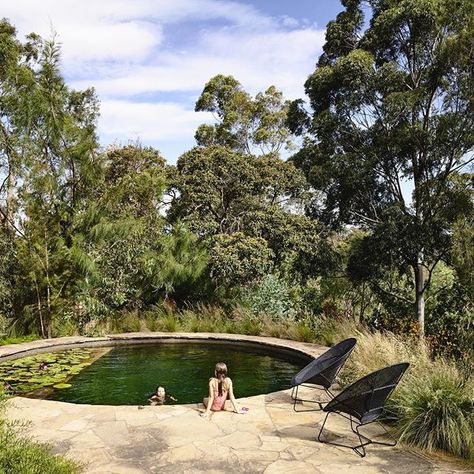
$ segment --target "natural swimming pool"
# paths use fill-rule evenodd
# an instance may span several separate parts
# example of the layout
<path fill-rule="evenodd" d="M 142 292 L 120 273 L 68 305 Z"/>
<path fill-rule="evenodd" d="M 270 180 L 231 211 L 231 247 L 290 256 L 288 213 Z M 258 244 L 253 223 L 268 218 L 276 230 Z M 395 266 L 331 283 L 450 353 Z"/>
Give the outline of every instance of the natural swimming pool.
<path fill-rule="evenodd" d="M 215 362 L 223 361 L 227 364 L 230 376 L 234 382 L 236 397 L 240 398 L 289 388 L 292 376 L 309 361 L 309 357 L 262 346 L 231 343 L 187 342 L 185 343 L 161 343 L 113 346 L 110 350 L 67 380 L 68 387 L 51 391 L 45 398 L 54 400 L 86 404 L 127 405 L 145 405 L 148 398 L 158 385 L 165 386 L 167 393 L 178 399 L 177 404 L 195 403 L 200 402 L 207 393 L 208 378 L 213 375 Z"/>

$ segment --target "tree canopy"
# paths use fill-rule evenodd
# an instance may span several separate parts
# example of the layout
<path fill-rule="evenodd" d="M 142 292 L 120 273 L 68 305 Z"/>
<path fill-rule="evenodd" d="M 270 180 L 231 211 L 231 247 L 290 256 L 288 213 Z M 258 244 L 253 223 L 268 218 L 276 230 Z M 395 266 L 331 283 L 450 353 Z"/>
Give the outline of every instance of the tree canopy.
<path fill-rule="evenodd" d="M 254 99 L 244 90 L 239 82 L 232 76 L 217 75 L 209 80 L 195 105 L 195 110 L 211 112 L 218 123 L 213 125 L 205 124 L 199 126 L 195 136 L 198 144 L 203 146 L 214 145 L 221 145 L 237 152 L 251 154 L 277 154 L 283 149 L 292 147 L 291 135 L 286 123 L 289 101 L 284 100 L 281 92 L 277 90 L 275 86 L 271 86 L 264 92 L 259 92 Z"/>
<path fill-rule="evenodd" d="M 368 27 L 363 31 L 364 15 L 360 1 L 344 1 L 345 9 L 328 27 L 324 51 L 313 74 L 306 81 L 305 86 L 312 112 L 306 115 L 302 101 L 293 102 L 288 122 L 295 133 L 305 134 L 305 146 L 292 159 L 304 172 L 313 186 L 324 193 L 323 198 L 313 206 L 314 215 L 335 226 L 353 224 L 372 231 L 367 237 L 367 252 L 359 263 L 368 269 L 393 265 L 403 271 L 412 270 L 414 278 L 414 292 L 420 332 L 424 332 L 424 296 L 437 263 L 448 258 L 452 240 L 452 228 L 472 204 L 467 176 L 462 174 L 472 159 L 474 140 L 472 18 L 471 2 L 454 2 L 442 0 L 367 1 L 371 16 Z"/>

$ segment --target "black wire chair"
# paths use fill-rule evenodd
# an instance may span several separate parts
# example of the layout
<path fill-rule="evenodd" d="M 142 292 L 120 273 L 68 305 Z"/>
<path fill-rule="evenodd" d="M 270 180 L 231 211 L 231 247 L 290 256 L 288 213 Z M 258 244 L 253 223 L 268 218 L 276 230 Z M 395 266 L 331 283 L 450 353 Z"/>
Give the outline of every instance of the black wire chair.
<path fill-rule="evenodd" d="M 320 442 L 337 446 L 351 448 L 362 457 L 366 456 L 365 446 L 372 443 L 388 446 L 395 446 L 397 441 L 378 420 L 384 409 L 384 405 L 399 382 L 409 365 L 407 362 L 389 366 L 369 374 L 353 383 L 330 401 L 323 409 L 327 413 L 318 436 Z M 349 420 L 352 432 L 358 436 L 359 444 L 354 446 L 326 441 L 320 438 L 328 418 L 331 413 L 336 413 Z M 372 440 L 359 432 L 359 428 L 375 422 L 378 423 L 387 435 L 393 440 L 389 443 Z M 395 418 L 385 416 L 385 419 Z"/>
<path fill-rule="evenodd" d="M 338 373 L 354 348 L 356 343 L 356 338 L 350 338 L 340 342 L 332 347 L 320 356 L 311 362 L 293 377 L 291 382 L 292 390 L 291 396 L 294 402 L 293 409 L 298 412 L 309 411 L 317 411 L 322 410 L 322 401 L 306 400 L 298 398 L 298 390 L 299 386 L 304 386 L 322 390 L 325 392 L 329 399 L 335 398 L 330 389 L 331 386 L 334 382 Z M 315 403 L 319 405 L 319 408 L 311 409 L 297 409 L 297 404 L 302 402 Z"/>

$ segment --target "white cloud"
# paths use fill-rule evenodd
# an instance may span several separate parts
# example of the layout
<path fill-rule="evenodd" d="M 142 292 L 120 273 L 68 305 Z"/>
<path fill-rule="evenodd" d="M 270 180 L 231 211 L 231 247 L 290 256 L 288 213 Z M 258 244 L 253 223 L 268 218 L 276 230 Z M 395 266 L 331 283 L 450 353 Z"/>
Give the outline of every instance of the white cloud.
<path fill-rule="evenodd" d="M 128 96 L 149 92 L 200 91 L 212 76 L 220 73 L 234 75 L 250 92 L 255 93 L 273 84 L 282 90 L 289 97 L 294 98 L 303 95 L 303 84 L 312 67 L 324 39 L 324 33 L 313 29 L 306 29 L 288 32 L 227 34 L 223 32 L 209 34 L 196 46 L 196 50 L 185 54 L 162 54 L 159 58 L 159 65 L 143 65 L 120 71 L 114 76 L 101 79 L 76 81 L 71 84 L 78 89 L 94 85 L 101 97 Z"/>
<path fill-rule="evenodd" d="M 2 16 L 9 18 L 22 35 L 33 31 L 49 38 L 53 26 L 62 45 L 63 68 L 70 84 L 79 90 L 94 85 L 102 102 L 99 130 L 102 141 L 127 137 L 133 139 L 140 137 L 142 141 L 173 140 L 189 144 L 199 123 L 204 121 L 205 117 L 193 111 L 191 103 L 196 99 L 207 81 L 216 74 L 232 74 L 252 94 L 274 85 L 283 91 L 287 98 L 303 97 L 303 83 L 313 68 L 324 41 L 324 32 L 308 24 L 306 20 L 285 16 L 274 18 L 261 12 L 252 5 L 226 0 L 105 0 L 97 1 L 33 0 L 7 1 L 2 1 Z M 166 93 L 166 102 L 157 102 L 137 103 L 133 96 L 160 97 L 160 93 Z M 184 36 L 176 37 L 184 31 Z"/>
<path fill-rule="evenodd" d="M 175 103 L 136 103 L 124 100 L 106 100 L 102 102 L 101 111 L 100 132 L 113 140 L 117 139 L 122 140 L 127 139 L 156 142 L 160 140 L 176 140 L 183 136 L 192 138 L 198 125 L 210 120 L 212 114 L 190 111 Z"/>

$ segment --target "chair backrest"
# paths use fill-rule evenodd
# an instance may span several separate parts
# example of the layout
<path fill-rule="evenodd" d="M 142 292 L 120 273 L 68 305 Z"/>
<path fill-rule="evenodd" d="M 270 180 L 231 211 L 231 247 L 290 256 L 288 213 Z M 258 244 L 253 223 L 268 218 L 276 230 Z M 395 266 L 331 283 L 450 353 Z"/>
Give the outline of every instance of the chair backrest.
<path fill-rule="evenodd" d="M 399 382 L 409 365 L 409 363 L 402 363 L 386 367 L 371 373 L 358 380 L 349 386 L 340 393 L 324 407 L 324 411 L 330 412 L 333 411 L 342 412 L 353 416 L 363 423 L 365 423 L 375 420 L 381 413 L 387 400 Z"/>
<path fill-rule="evenodd" d="M 333 384 L 338 373 L 354 348 L 356 343 L 356 338 L 350 338 L 340 342 L 329 349 L 320 356 L 311 362 L 293 377 L 292 382 L 292 387 L 304 383 L 313 383 L 328 388 Z"/>

